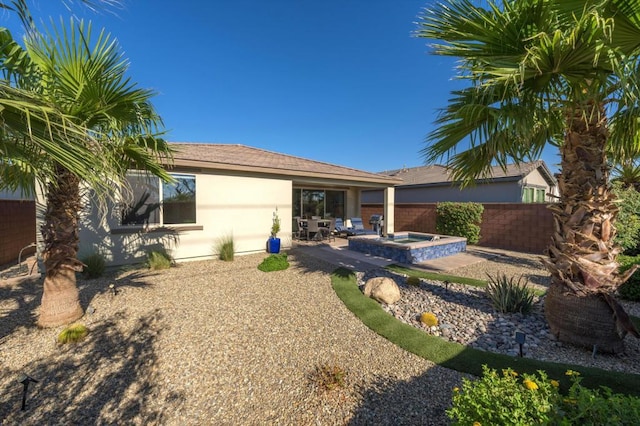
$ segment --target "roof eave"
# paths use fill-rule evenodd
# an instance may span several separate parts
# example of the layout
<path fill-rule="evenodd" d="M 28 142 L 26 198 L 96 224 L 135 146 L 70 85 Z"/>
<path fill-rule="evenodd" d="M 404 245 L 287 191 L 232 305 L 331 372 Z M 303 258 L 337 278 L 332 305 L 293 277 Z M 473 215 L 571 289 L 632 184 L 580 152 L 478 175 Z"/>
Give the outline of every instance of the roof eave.
<path fill-rule="evenodd" d="M 289 176 L 294 177 L 298 176 L 327 179 L 327 178 L 345 181 L 370 183 L 387 186 L 395 186 L 403 182 L 401 179 L 387 176 L 376 176 L 366 177 L 346 175 L 333 175 L 329 176 L 325 173 L 309 171 L 305 171 L 285 169 L 276 169 L 269 167 L 254 166 L 214 162 L 207 162 L 174 158 L 172 165 L 175 167 L 184 167 L 197 168 L 205 170 L 221 170 L 241 172 L 247 172 L 271 175 Z"/>

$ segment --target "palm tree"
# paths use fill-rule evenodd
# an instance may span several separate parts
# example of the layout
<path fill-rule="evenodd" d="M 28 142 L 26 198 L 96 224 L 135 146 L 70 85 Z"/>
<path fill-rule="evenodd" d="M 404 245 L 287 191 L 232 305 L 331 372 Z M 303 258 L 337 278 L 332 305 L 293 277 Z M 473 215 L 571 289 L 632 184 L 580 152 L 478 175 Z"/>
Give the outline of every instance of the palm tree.
<path fill-rule="evenodd" d="M 458 77 L 468 83 L 468 87 L 452 92 L 452 98 L 437 120 L 438 128 L 429 134 L 423 154 L 428 162 L 445 157 L 456 178 L 469 181 L 488 172 L 492 163 L 504 166 L 510 161 L 520 162 L 539 156 L 547 143 L 557 146 L 561 153 L 560 202 L 549 206 L 554 216 L 555 230 L 545 263 L 552 275 L 552 283 L 545 299 L 545 314 L 552 331 L 562 341 L 613 352 L 623 351 L 622 339 L 629 332 L 639 337 L 628 317 L 612 295 L 633 271 L 619 275 L 616 259 L 620 249 L 614 245 L 616 208 L 610 189 L 606 152 L 623 159 L 640 141 L 640 73 L 640 1 L 629 0 L 488 0 L 483 8 L 467 0 L 451 0 L 429 8 L 422 14 L 417 35 L 434 40 L 434 54 L 458 57 Z"/>
<path fill-rule="evenodd" d="M 620 182 L 624 188 L 634 188 L 636 191 L 640 191 L 640 164 L 635 160 L 624 160 L 617 164 L 613 168 L 613 173 L 612 182 Z"/>
<path fill-rule="evenodd" d="M 0 69 L 4 78 L 0 80 L 0 189 L 20 190 L 26 194 L 34 194 L 36 182 L 44 182 L 50 179 L 52 170 L 43 164 L 43 159 L 48 159 L 65 165 L 90 186 L 99 190 L 108 191 L 110 186 L 104 180 L 101 171 L 109 168 L 108 164 L 95 156 L 86 129 L 79 126 L 75 121 L 37 94 L 20 88 L 19 80 L 24 77 L 28 59 L 21 50 L 11 51 L 15 43 L 7 28 L 0 28 Z M 25 0 L 0 1 L 0 8 L 14 14 L 22 23 L 25 31 L 36 31 L 32 16 Z M 81 0 L 80 3 L 92 9 L 119 6 L 119 0 Z"/>
<path fill-rule="evenodd" d="M 123 185 L 125 172 L 131 167 L 146 170 L 165 180 L 172 180 L 160 164 L 171 156 L 169 145 L 157 136 L 162 123 L 149 101 L 153 92 L 139 88 L 126 77 L 128 63 L 123 59 L 116 42 L 102 30 L 95 43 L 91 42 L 91 26 L 71 20 L 68 28 L 55 29 L 45 34 L 30 31 L 24 39 L 24 50 L 15 42 L 6 44 L 4 51 L 11 54 L 9 59 L 20 57 L 21 61 L 8 62 L 15 68 L 6 67 L 12 80 L 65 114 L 78 128 L 85 129 L 83 144 L 101 166 L 97 170 L 102 181 L 114 186 Z M 44 158 L 43 165 L 50 170 L 50 178 L 47 183 L 44 224 L 41 230 L 44 242 L 43 258 L 46 272 L 38 325 L 51 326 L 69 323 L 82 315 L 74 273 L 82 269 L 82 263 L 77 259 L 78 245 L 78 215 L 86 201 L 81 195 L 82 177 L 65 163 L 51 158 Z"/>

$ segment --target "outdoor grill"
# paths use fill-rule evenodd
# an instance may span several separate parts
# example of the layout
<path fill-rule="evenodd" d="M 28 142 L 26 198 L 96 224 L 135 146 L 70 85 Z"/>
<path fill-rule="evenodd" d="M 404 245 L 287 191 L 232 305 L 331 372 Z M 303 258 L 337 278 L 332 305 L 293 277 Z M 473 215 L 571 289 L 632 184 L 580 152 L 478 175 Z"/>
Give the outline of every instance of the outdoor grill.
<path fill-rule="evenodd" d="M 374 214 L 370 217 L 369 222 L 369 224 L 372 225 L 373 230 L 379 235 L 382 233 L 383 223 L 383 215 L 381 214 Z"/>

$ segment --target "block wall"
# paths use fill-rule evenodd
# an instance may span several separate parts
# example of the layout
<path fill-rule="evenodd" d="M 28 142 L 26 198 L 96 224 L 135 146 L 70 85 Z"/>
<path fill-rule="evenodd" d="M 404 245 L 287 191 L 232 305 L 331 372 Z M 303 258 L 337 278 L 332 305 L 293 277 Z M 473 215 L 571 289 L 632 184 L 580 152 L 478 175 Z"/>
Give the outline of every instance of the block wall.
<path fill-rule="evenodd" d="M 17 261 L 21 249 L 36 241 L 36 232 L 35 201 L 7 200 L 0 200 L 0 264 L 4 264 Z M 29 248 L 23 252 L 23 257 L 35 253 L 35 248 Z"/>
<path fill-rule="evenodd" d="M 542 253 L 550 243 L 553 230 L 553 217 L 546 204 L 504 203 L 485 203 L 481 227 L 481 239 L 477 245 L 531 253 Z M 427 203 L 423 204 L 395 204 L 395 231 L 411 231 L 431 233 L 436 233 L 436 203 Z M 367 227 L 369 215 L 382 212 L 382 204 L 362 204 L 361 209 L 363 221 Z"/>

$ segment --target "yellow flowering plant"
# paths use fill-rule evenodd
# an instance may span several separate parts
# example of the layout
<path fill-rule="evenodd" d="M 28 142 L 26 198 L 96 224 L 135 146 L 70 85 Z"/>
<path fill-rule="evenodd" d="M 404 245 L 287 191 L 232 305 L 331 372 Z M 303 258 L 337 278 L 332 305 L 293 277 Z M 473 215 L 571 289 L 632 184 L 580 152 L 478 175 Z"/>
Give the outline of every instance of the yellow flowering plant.
<path fill-rule="evenodd" d="M 453 394 L 453 407 L 447 411 L 448 416 L 453 420 L 453 424 L 469 425 L 475 423 L 497 425 L 514 425 L 546 423 L 556 416 L 555 408 L 560 401 L 558 389 L 552 385 L 545 372 L 539 371 L 536 376 L 525 373 L 520 374 L 509 368 L 498 372 L 489 368 L 485 365 L 483 369 L 483 376 L 476 380 L 463 379 L 461 389 Z"/>
<path fill-rule="evenodd" d="M 581 386 L 580 372 L 569 370 L 565 373 L 571 384 L 565 395 L 561 394 L 560 381 L 555 379 L 549 379 L 544 371 L 539 371 L 535 374 L 518 373 L 511 369 L 504 369 L 500 373 L 483 365 L 483 376 L 475 380 L 463 379 L 461 386 L 455 388 L 452 396 L 453 406 L 446 412 L 455 425 L 489 424 L 494 425 L 550 424 L 559 425 L 590 424 L 636 424 L 640 416 L 640 398 L 621 394 L 613 394 L 611 390 L 605 387 L 598 390 L 589 389 Z"/>

